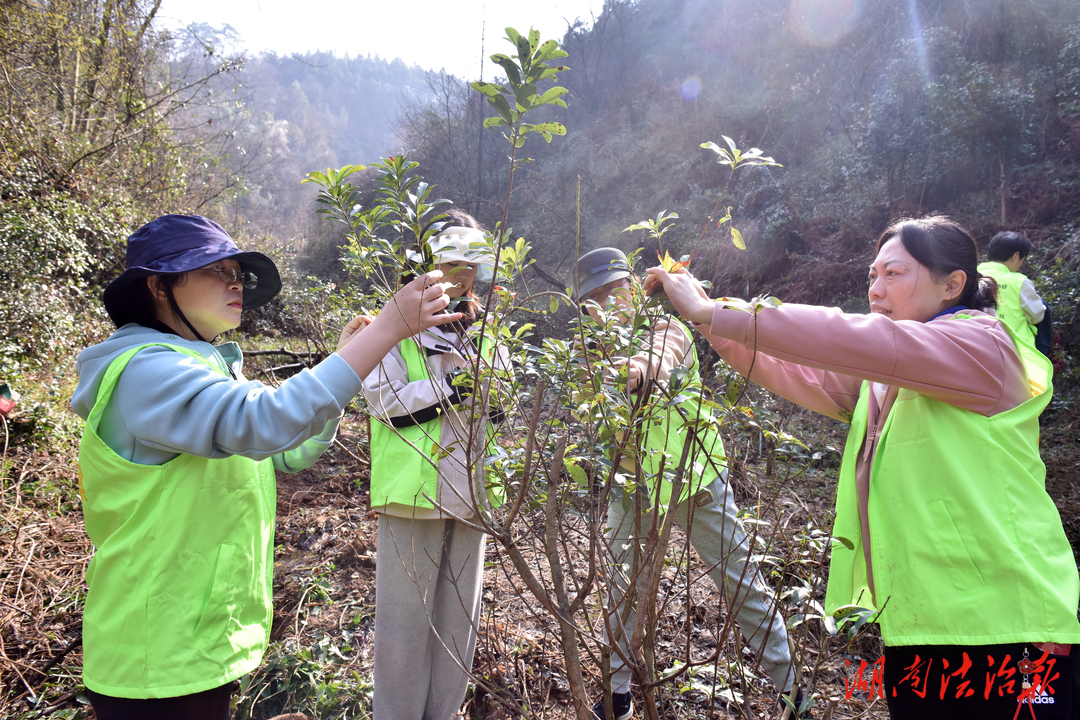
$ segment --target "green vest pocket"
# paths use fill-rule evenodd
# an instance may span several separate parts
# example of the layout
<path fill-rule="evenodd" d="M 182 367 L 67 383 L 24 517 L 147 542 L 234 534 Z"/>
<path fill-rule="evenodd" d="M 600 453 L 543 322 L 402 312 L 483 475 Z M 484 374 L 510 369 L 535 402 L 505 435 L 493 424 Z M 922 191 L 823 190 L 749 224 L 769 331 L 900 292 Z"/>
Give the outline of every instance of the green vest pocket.
<path fill-rule="evenodd" d="M 938 500 L 928 504 L 928 509 L 932 522 L 932 528 L 938 543 L 939 557 L 949 565 L 949 574 L 956 589 L 963 591 L 971 591 L 985 586 L 985 581 L 973 559 L 969 548 L 953 517 L 945 500 Z"/>
<path fill-rule="evenodd" d="M 215 638 L 222 636 L 235 608 L 235 587 L 237 548 L 234 544 L 224 544 L 219 546 L 214 568 L 204 594 L 204 598 L 198 619 L 192 632 L 193 636 L 204 635 Z"/>

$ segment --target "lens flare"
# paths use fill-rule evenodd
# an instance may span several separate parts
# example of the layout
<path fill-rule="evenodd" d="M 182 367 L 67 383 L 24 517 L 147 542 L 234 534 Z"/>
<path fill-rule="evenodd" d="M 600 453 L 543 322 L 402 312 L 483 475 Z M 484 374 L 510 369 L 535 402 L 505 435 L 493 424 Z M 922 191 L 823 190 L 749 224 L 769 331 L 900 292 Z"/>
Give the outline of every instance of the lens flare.
<path fill-rule="evenodd" d="M 863 0 L 792 0 L 788 9 L 789 24 L 799 39 L 806 44 L 821 47 L 831 46 L 839 41 L 854 28 L 862 13 L 864 4 Z"/>
<path fill-rule="evenodd" d="M 702 87 L 700 77 L 693 75 L 685 79 L 681 85 L 681 93 L 684 100 L 695 100 L 700 93 Z"/>

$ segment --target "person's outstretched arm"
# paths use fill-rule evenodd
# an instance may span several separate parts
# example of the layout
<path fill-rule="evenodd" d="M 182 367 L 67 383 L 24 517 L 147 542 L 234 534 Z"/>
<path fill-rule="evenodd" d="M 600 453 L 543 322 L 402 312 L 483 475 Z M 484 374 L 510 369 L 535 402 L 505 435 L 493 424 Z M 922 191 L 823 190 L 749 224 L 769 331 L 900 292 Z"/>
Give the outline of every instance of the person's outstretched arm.
<path fill-rule="evenodd" d="M 1016 406 L 1030 395 L 1025 370 L 1009 334 L 991 316 L 975 311 L 969 320 L 920 322 L 893 319 L 877 314 L 846 314 L 836 308 L 792 304 L 762 308 L 755 313 L 748 302 L 734 300 L 709 301 L 697 281 L 686 273 L 672 274 L 655 267 L 647 272 L 663 285 L 676 308 L 707 329 L 706 335 L 715 346 L 729 340 L 782 361 L 885 384 L 909 389 L 932 398 L 988 416 Z"/>
<path fill-rule="evenodd" d="M 441 313 L 449 305 L 450 299 L 444 292 L 453 283 L 438 283 L 443 274 L 439 271 L 433 271 L 415 279 L 401 289 L 372 321 L 365 317 L 356 318 L 346 326 L 337 352 L 352 368 L 359 378 L 363 379 L 375 369 L 383 358 L 400 342 L 428 328 L 460 319 L 462 313 Z M 363 342 L 357 343 L 351 340 L 359 335 L 363 335 Z M 356 328 L 348 335 L 344 334 L 351 328 Z"/>
<path fill-rule="evenodd" d="M 314 437 L 313 446 L 292 457 L 279 457 L 281 470 L 295 470 L 312 461 L 332 441 L 334 428 L 343 410 L 361 389 L 363 375 L 372 371 L 392 347 L 415 332 L 461 317 L 458 313 L 440 314 L 449 301 L 438 273 L 428 273 L 403 288 L 374 320 L 361 317 L 349 322 L 339 342 L 339 351 L 315 366 L 287 379 L 276 389 L 258 382 L 232 379 L 203 361 L 155 344 L 137 353 L 126 365 L 98 428 L 104 441 L 123 458 L 144 464 L 160 464 L 181 453 L 214 458 L 237 454 L 257 461 L 294 450 Z M 366 340 L 354 342 L 361 333 Z"/>

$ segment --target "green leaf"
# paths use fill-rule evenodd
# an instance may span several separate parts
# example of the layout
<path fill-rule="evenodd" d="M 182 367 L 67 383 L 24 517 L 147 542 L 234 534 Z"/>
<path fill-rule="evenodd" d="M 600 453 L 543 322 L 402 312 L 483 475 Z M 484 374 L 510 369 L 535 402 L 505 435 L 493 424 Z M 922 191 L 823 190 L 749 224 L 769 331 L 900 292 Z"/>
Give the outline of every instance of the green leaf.
<path fill-rule="evenodd" d="M 522 82 L 518 64 L 511 58 L 505 55 L 492 56 L 492 60 L 501 67 L 506 72 L 508 81 L 512 88 L 516 88 Z"/>
<path fill-rule="evenodd" d="M 553 40 L 548 40 L 540 46 L 534 59 L 537 61 L 546 61 L 552 59 L 569 56 L 567 52 L 560 49 L 557 41 Z"/>
<path fill-rule="evenodd" d="M 853 541 L 845 537 L 839 536 L 833 536 L 833 541 L 837 542 L 843 546 L 848 550 L 854 550 L 854 545 Z"/>
<path fill-rule="evenodd" d="M 732 166 L 736 163 L 737 158 L 728 151 L 721 148 L 712 142 L 701 143 L 701 147 L 710 150 L 718 155 L 717 162 L 720 164 Z"/>
<path fill-rule="evenodd" d="M 746 250 L 746 246 L 744 242 L 740 231 L 733 227 L 731 227 L 731 238 L 734 245 L 741 250 Z"/>
<path fill-rule="evenodd" d="M 549 309 L 552 314 L 556 313 L 558 309 L 559 305 L 558 299 L 553 296 L 550 300 L 549 305 Z"/>
<path fill-rule="evenodd" d="M 568 92 L 568 88 L 557 86 L 549 89 L 537 100 L 536 105 L 551 104 L 555 104 L 565 108 L 567 104 L 559 98 Z"/>
<path fill-rule="evenodd" d="M 770 296 L 763 298 L 756 298 L 754 301 L 754 310 L 756 311 L 767 307 L 772 308 L 777 308 L 782 305 L 782 301 L 774 297 Z"/>
<path fill-rule="evenodd" d="M 536 124 L 527 124 L 523 123 L 520 127 L 521 134 L 524 135 L 529 132 L 540 132 L 547 142 L 551 142 L 551 135 L 566 135 L 566 130 L 563 124 L 555 122 L 548 122 Z"/>
<path fill-rule="evenodd" d="M 527 69 L 532 63 L 532 46 L 527 38 L 519 36 L 514 44 L 516 44 L 519 61 L 523 69 Z"/>
<path fill-rule="evenodd" d="M 545 69 L 536 79 L 538 82 L 547 79 L 557 79 L 557 74 L 561 72 L 565 72 L 570 70 L 570 68 L 566 66 L 559 66 Z"/>
<path fill-rule="evenodd" d="M 580 466 L 570 462 L 565 462 L 564 465 L 568 473 L 581 489 L 587 489 L 589 485 L 587 474 L 585 472 Z"/>
<path fill-rule="evenodd" d="M 524 109 L 528 109 L 535 105 L 533 99 L 536 95 L 536 88 L 535 84 L 529 83 L 514 87 L 515 97 L 518 104 Z"/>
<path fill-rule="evenodd" d="M 501 85 L 485 82 L 474 82 L 471 86 L 473 90 L 474 90 L 489 97 L 495 97 L 500 95 L 504 90 Z"/>
<path fill-rule="evenodd" d="M 514 120 L 514 113 L 511 109 L 508 102 L 501 95 L 489 98 L 489 102 L 496 110 L 503 121 L 508 125 L 512 125 Z"/>

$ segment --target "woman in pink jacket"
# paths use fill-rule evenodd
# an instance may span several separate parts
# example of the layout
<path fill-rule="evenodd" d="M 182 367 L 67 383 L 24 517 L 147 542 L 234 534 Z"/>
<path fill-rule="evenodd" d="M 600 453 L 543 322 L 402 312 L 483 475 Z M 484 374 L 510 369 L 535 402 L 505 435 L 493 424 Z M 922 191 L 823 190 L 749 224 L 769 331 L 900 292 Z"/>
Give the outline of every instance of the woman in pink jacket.
<path fill-rule="evenodd" d="M 846 314 L 838 309 L 790 304 L 771 306 L 729 299 L 709 300 L 693 276 L 651 268 L 647 292 L 662 285 L 677 309 L 703 333 L 724 360 L 750 379 L 793 402 L 851 424 L 840 474 L 826 607 L 830 613 L 850 604 L 875 610 L 884 643 L 884 690 L 892 718 L 999 718 L 1073 718 L 1073 688 L 1079 681 L 1070 645 L 1080 641 L 1080 579 L 1055 506 L 1045 491 L 1045 468 L 1038 454 L 1038 416 L 1050 398 L 1050 366 L 1024 338 L 1015 338 L 993 312 L 997 285 L 977 273 L 978 248 L 968 232 L 948 218 L 937 216 L 895 223 L 880 236 L 868 276 L 870 315 Z"/>

